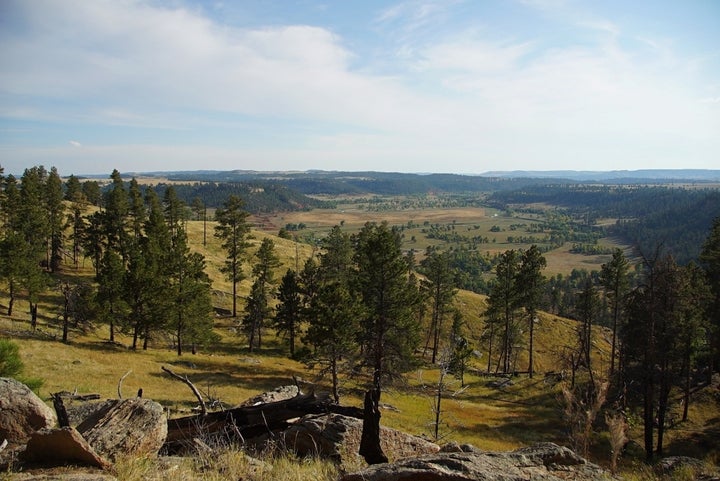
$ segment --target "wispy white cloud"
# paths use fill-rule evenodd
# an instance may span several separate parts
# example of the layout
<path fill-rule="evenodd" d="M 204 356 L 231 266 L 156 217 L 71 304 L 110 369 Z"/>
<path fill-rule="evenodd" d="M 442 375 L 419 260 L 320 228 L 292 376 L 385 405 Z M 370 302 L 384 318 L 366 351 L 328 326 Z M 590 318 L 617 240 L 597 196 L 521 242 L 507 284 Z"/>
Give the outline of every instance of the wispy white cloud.
<path fill-rule="evenodd" d="M 553 160 L 555 168 L 583 159 L 646 155 L 663 150 L 677 156 L 683 143 L 695 142 L 693 149 L 715 145 L 718 126 L 717 91 L 698 88 L 698 61 L 674 53 L 668 41 L 639 55 L 623 42 L 628 36 L 617 23 L 591 15 L 568 13 L 559 21 L 584 32 L 583 42 L 559 41 L 549 46 L 541 38 L 519 31 L 500 37 L 481 26 L 465 31 L 450 23 L 457 2 L 433 0 L 406 1 L 384 9 L 374 19 L 373 27 L 399 33 L 386 36 L 386 49 L 397 54 L 392 77 L 377 70 L 336 30 L 319 26 L 292 24 L 242 28 L 218 24 L 198 11 L 155 3 L 101 0 L 72 4 L 56 0 L 39 3 L 7 0 L 4 10 L 20 28 L 0 29 L 0 93 L 3 99 L 0 116 L 23 121 L 40 120 L 177 132 L 180 145 L 160 145 L 151 132 L 144 137 L 149 144 L 109 142 L 104 147 L 73 131 L 61 140 L 76 135 L 83 139 L 82 150 L 78 141 L 45 150 L 11 151 L 16 158 L 37 159 L 44 155 L 61 159 L 114 159 L 125 164 L 135 155 L 139 160 L 137 170 L 170 158 L 192 169 L 192 160 L 235 168 L 259 168 L 251 163 L 282 169 L 282 162 L 295 162 L 305 168 L 351 168 L 435 170 L 422 162 L 441 162 L 442 170 L 472 172 L 497 169 L 497 165 L 478 162 L 530 162 L 538 159 Z M 263 149 L 247 134 L 251 123 L 265 124 L 270 144 Z M 531 7 L 562 12 L 570 8 L 564 1 L 530 1 Z M 217 126 L 233 134 L 219 143 L 239 147 L 218 148 L 206 131 Z"/>
<path fill-rule="evenodd" d="M 71 140 L 68 143 L 73 147 L 77 148 L 81 148 L 82 146 L 82 145 L 79 141 Z"/>

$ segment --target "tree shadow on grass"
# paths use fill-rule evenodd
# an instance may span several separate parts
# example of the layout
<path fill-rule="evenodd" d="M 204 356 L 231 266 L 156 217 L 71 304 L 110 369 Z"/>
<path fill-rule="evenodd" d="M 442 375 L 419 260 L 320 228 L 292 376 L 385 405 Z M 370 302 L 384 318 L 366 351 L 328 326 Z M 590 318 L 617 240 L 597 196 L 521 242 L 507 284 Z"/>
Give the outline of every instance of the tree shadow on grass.
<path fill-rule="evenodd" d="M 720 417 L 715 417 L 708 420 L 702 428 L 697 431 L 689 432 L 685 435 L 681 435 L 674 438 L 670 443 L 666 444 L 666 454 L 681 455 L 695 457 L 702 459 L 713 454 L 716 458 L 720 452 Z M 683 430 L 682 423 L 677 428 Z"/>

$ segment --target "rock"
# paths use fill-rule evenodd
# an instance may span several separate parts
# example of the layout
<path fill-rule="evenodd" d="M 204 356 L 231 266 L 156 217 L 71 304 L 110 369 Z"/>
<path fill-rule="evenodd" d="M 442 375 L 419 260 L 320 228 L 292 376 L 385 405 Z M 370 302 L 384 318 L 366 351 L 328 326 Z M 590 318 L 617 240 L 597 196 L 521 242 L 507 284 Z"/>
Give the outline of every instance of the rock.
<path fill-rule="evenodd" d="M 28 442 L 27 446 L 21 457 L 24 462 L 46 464 L 54 464 L 77 463 L 105 469 L 111 468 L 111 464 L 105 459 L 99 456 L 74 427 L 65 427 L 56 429 L 43 429 L 34 433 Z"/>
<path fill-rule="evenodd" d="M 452 442 L 442 446 L 440 449 L 440 452 L 450 453 L 453 452 L 459 452 L 480 453 L 484 452 L 474 446 L 470 444 L 460 444 L 456 442 Z"/>
<path fill-rule="evenodd" d="M 40 429 L 54 427 L 57 422 L 56 413 L 26 386 L 20 382 L 9 378 L 0 378 L 0 443 L 6 438 L 10 444 L 25 444 L 33 433 Z"/>
<path fill-rule="evenodd" d="M 153 456 L 157 454 L 165 441 L 167 434 L 167 418 L 161 405 L 149 399 L 138 398 L 134 399 L 115 400 L 104 405 L 79 425 L 77 429 L 88 442 L 99 454 L 113 460 L 120 454 L 126 454 L 142 456 Z"/>
<path fill-rule="evenodd" d="M 673 456 L 663 458 L 656 464 L 655 469 L 656 473 L 661 476 L 665 476 L 700 480 L 709 481 L 720 479 L 720 473 L 717 468 L 713 469 L 711 465 L 707 464 L 700 459 L 686 456 Z"/>
<path fill-rule="evenodd" d="M 301 455 L 317 454 L 329 457 L 344 466 L 357 465 L 362 459 L 358 454 L 362 432 L 362 420 L 337 414 L 327 414 L 323 415 L 307 415 L 290 427 L 282 434 L 284 442 L 289 448 L 294 450 Z M 403 432 L 381 426 L 380 440 L 383 451 L 391 460 L 421 454 L 435 453 L 439 451 L 439 446 L 423 439 Z"/>
<path fill-rule="evenodd" d="M 286 386 L 281 386 L 272 390 L 253 397 L 240 404 L 238 407 L 244 407 L 253 406 L 290 399 L 298 395 L 299 391 L 298 387 L 294 385 L 288 385 Z"/>
<path fill-rule="evenodd" d="M 537 481 L 557 481 L 569 479 L 576 481 L 602 481 L 615 479 L 610 473 L 578 456 L 569 449 L 549 443 L 539 445 L 507 453 L 501 452 L 484 453 L 476 452 L 460 452 L 440 453 L 405 459 L 394 463 L 372 466 L 361 471 L 343 476 L 341 481 L 397 481 L 411 479 L 415 481 L 522 481 L 529 479 Z"/>
<path fill-rule="evenodd" d="M 70 425 L 76 427 L 83 423 L 87 419 L 93 416 L 98 412 L 102 410 L 106 411 L 117 401 L 113 400 L 106 400 L 98 402 L 93 401 L 85 402 L 79 402 L 71 401 L 65 404 L 70 423 Z"/>

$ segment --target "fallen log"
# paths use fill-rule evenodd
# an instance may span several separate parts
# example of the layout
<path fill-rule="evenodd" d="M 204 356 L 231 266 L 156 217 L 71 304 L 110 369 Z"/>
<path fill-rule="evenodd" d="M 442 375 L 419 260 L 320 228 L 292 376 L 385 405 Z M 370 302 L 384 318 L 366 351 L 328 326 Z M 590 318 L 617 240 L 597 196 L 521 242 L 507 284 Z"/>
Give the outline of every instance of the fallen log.
<path fill-rule="evenodd" d="M 360 410 L 335 405 L 328 393 L 318 395 L 312 392 L 307 394 L 299 394 L 290 399 L 253 406 L 239 407 L 223 411 L 172 419 L 168 420 L 168 433 L 164 448 L 170 453 L 175 453 L 193 444 L 195 438 L 208 439 L 219 436 L 224 441 L 235 441 L 244 442 L 256 437 L 287 428 L 293 420 L 308 414 L 319 414 L 340 411 L 347 415 L 355 414 L 357 418 L 362 416 Z"/>

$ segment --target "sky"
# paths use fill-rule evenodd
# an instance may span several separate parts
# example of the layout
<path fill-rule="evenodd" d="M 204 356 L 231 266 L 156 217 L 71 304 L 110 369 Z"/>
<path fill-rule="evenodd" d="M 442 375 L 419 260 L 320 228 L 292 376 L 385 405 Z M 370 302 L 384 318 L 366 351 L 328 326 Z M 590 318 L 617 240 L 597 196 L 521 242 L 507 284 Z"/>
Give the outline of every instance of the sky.
<path fill-rule="evenodd" d="M 400 0 L 236 0 L 0 0 L 0 167 L 16 175 L 33 165 L 56 166 L 61 175 L 188 170 L 302 171 L 311 169 L 353 171 L 477 173 L 514 170 L 555 170 L 720 169 L 720 0 L 606 0 Z"/>

